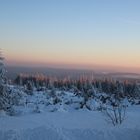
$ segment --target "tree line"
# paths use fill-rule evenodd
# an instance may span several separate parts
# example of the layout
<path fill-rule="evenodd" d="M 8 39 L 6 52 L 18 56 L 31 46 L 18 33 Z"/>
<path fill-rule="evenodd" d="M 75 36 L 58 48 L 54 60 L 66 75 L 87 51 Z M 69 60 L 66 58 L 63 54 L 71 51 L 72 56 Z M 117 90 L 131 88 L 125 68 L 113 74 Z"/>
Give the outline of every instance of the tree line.
<path fill-rule="evenodd" d="M 25 86 L 27 90 L 33 90 L 34 88 L 37 90 L 43 90 L 44 88 L 49 89 L 54 89 L 67 90 L 67 91 L 71 90 L 76 93 L 84 93 L 95 92 L 95 90 L 100 93 L 113 94 L 115 95 L 116 94 L 123 98 L 124 97 L 139 98 L 140 96 L 140 85 L 135 81 L 136 82 L 128 81 L 121 81 L 113 79 L 97 79 L 91 80 L 79 79 L 75 80 L 71 79 L 59 79 L 55 78 L 55 79 L 41 75 L 31 75 L 19 74 L 14 81 L 14 82 L 16 85 Z"/>

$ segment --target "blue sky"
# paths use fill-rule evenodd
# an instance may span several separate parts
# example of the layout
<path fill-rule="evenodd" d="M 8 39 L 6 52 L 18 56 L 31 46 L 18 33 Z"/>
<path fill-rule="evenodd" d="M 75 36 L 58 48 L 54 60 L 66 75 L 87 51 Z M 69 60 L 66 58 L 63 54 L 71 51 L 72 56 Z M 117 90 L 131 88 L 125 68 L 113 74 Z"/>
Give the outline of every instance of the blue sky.
<path fill-rule="evenodd" d="M 140 35 L 140 1 L 136 0 L 45 0 L 1 0 L 0 3 L 0 46 L 4 51 L 4 55 L 6 56 L 8 64 L 22 64 L 20 63 L 28 64 L 33 63 L 31 64 L 37 65 L 42 63 L 43 65 L 52 64 L 63 65 L 67 64 L 74 65 L 83 65 L 83 68 L 85 65 L 92 66 L 96 65 L 103 66 L 120 66 L 137 68 L 140 67 L 140 57 L 138 52 L 140 52 L 140 43 L 139 39 Z"/>
<path fill-rule="evenodd" d="M 16 0 L 11 1 L 6 0 L 0 3 L 0 10 L 1 24 L 4 28 L 2 29 L 4 30 L 8 28 L 14 28 L 14 31 L 18 33 L 21 31 L 27 35 L 27 30 L 34 37 L 38 36 L 39 32 L 42 38 L 51 34 L 57 38 L 59 37 L 65 38 L 63 37 L 73 38 L 77 37 L 81 39 L 82 38 L 93 39 L 93 37 L 102 37 L 103 39 L 113 37 L 119 39 L 125 36 L 129 38 L 138 39 L 138 34 L 137 30 L 139 30 L 140 20 L 140 12 L 139 8 L 140 2 L 133 0 L 92 0 L 60 0 L 40 1 L 26 0 L 14 1 Z M 135 35 L 126 34 L 131 31 Z M 25 37 L 24 34 L 19 37 Z M 53 35 L 54 31 L 56 36 Z M 113 36 L 111 35 L 114 31 Z"/>

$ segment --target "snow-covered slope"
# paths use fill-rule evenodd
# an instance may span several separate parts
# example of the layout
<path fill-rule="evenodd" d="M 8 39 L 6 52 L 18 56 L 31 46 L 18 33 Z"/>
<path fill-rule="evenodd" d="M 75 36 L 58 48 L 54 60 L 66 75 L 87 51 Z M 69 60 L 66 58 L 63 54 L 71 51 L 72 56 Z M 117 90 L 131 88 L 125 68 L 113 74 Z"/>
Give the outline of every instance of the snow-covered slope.
<path fill-rule="evenodd" d="M 11 87 L 12 90 L 10 94 L 14 102 L 13 108 L 15 109 L 9 112 L 14 116 L 9 116 L 3 111 L 0 112 L 0 140 L 140 140 L 140 125 L 139 121 L 140 117 L 140 105 L 135 106 L 131 106 L 128 102 L 124 103 L 128 105 L 126 117 L 124 122 L 120 125 L 113 126 L 112 123 L 109 123 L 107 118 L 100 109 L 101 105 L 103 105 L 100 97 L 105 98 L 108 96 L 103 93 L 98 94 L 93 97 L 95 98 L 90 98 L 86 103 L 86 105 L 81 108 L 81 104 L 84 100 L 83 96 L 76 95 L 72 92 L 60 91 L 59 90 L 55 91 L 34 91 L 30 94 L 25 92 L 24 89 L 20 89 L 13 87 Z M 89 110 L 86 106 L 87 105 L 90 109 Z"/>
<path fill-rule="evenodd" d="M 140 125 L 139 121 L 140 115 L 140 107 L 138 106 L 136 107 L 131 107 L 128 109 L 127 118 L 122 125 L 114 127 L 106 121 L 105 120 L 105 116 L 101 113 L 97 111 L 90 111 L 84 110 L 65 112 L 63 111 L 49 112 L 37 114 L 31 114 L 20 116 L 15 117 L 3 116 L 0 117 L 0 140 L 95 140 L 126 140 L 140 140 Z"/>

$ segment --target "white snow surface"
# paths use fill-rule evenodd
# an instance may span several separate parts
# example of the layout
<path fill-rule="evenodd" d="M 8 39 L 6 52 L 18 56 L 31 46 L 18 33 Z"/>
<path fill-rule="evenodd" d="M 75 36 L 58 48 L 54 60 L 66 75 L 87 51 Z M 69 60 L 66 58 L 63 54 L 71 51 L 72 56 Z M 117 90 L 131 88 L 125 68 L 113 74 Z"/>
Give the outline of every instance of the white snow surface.
<path fill-rule="evenodd" d="M 84 110 L 68 112 L 59 111 L 55 112 L 49 112 L 37 114 L 32 114 L 21 116 L 12 117 L 8 116 L 1 116 L 0 119 L 0 140 L 95 140 L 130 140 L 140 140 L 140 125 L 139 121 L 140 117 L 140 108 L 138 107 L 132 107 L 134 108 L 129 108 L 126 119 L 122 125 L 114 127 L 106 121 L 105 120 L 104 116 L 99 112 L 95 111 L 90 111 Z"/>
<path fill-rule="evenodd" d="M 78 106 L 77 102 L 82 99 L 75 96 L 71 93 L 66 93 L 66 96 L 61 96 L 62 102 L 55 105 L 51 104 L 51 98 L 47 98 L 45 94 L 40 93 L 35 93 L 35 95 L 26 97 L 26 96 L 21 100 L 21 105 L 15 107 L 21 114 L 14 116 L 7 116 L 4 112 L 0 112 L 0 140 L 140 140 L 140 106 L 129 106 L 127 110 L 127 114 L 125 120 L 122 125 L 114 126 L 106 120 L 106 116 L 101 112 L 94 110 L 90 111 L 86 109 L 74 109 Z M 38 104 L 40 112 L 41 113 L 37 113 L 33 111 L 35 106 L 36 101 Z M 94 101 L 90 101 L 90 104 L 98 106 L 98 104 Z M 72 104 L 67 105 L 63 102 L 71 101 L 72 99 Z M 25 105 L 25 102 L 28 98 L 28 104 Z M 45 102 L 49 102 L 49 104 Z"/>

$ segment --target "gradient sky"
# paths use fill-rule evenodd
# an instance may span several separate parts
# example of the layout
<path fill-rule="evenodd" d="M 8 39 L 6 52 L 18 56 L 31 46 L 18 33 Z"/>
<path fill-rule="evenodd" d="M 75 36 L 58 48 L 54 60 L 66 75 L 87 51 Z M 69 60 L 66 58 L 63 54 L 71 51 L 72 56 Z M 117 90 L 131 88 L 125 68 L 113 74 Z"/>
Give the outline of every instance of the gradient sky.
<path fill-rule="evenodd" d="M 104 68 L 122 69 L 126 71 L 136 72 L 140 72 L 140 0 L 0 0 L 0 45 L 6 58 L 6 64 L 11 65 L 45 66 L 73 68 Z"/>

